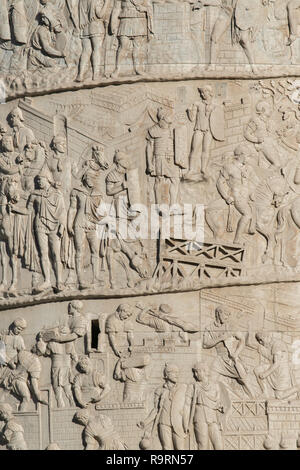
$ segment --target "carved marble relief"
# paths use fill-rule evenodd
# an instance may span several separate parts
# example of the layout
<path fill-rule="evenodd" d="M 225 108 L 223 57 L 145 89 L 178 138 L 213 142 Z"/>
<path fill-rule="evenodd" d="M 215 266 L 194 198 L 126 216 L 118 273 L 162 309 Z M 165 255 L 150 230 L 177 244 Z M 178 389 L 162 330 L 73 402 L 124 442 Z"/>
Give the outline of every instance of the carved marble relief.
<path fill-rule="evenodd" d="M 2 282 L 0 303 L 2 307 L 52 300 L 95 295 L 103 296 L 197 289 L 208 286 L 242 284 L 299 279 L 298 246 L 300 224 L 298 205 L 298 172 L 297 155 L 299 144 L 297 81 L 284 79 L 249 82 L 222 81 L 127 85 L 117 88 L 84 90 L 79 92 L 23 99 L 1 107 L 2 134 L 1 141 L 2 234 L 1 239 Z M 201 234 L 194 235 L 201 224 Z"/>
<path fill-rule="evenodd" d="M 209 77 L 261 77 L 299 75 L 300 60 L 299 51 L 299 2 L 295 0 L 84 0 L 3 0 L 0 12 L 1 24 L 0 35 L 1 93 L 12 98 L 34 93 L 65 89 L 77 89 L 82 87 L 131 81 L 178 79 Z"/>
<path fill-rule="evenodd" d="M 0 368 L 0 450 L 247 450 L 296 449 L 300 447 L 300 406 L 299 317 L 300 170 L 299 43 L 300 2 L 293 0 L 183 0 L 0 0 Z"/>

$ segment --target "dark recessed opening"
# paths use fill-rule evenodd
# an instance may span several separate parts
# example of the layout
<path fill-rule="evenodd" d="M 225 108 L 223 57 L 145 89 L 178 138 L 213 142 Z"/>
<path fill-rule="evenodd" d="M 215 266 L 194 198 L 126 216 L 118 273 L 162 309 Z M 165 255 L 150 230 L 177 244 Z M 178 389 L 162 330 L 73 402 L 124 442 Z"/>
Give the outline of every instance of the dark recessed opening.
<path fill-rule="evenodd" d="M 93 349 L 97 349 L 98 347 L 98 336 L 100 332 L 98 320 L 92 320 L 91 323 L 91 348 Z"/>

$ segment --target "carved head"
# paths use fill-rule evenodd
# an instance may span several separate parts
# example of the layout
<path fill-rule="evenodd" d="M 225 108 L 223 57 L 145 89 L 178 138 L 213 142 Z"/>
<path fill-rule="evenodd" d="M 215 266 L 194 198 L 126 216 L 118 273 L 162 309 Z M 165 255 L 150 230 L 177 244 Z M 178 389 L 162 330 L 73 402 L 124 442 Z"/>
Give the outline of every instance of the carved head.
<path fill-rule="evenodd" d="M 272 109 L 270 104 L 268 102 L 264 101 L 259 101 L 256 106 L 256 113 L 259 115 L 261 115 L 266 117 L 270 117 L 272 113 Z"/>
<path fill-rule="evenodd" d="M 114 157 L 114 162 L 117 167 L 118 171 L 125 174 L 128 169 L 130 168 L 130 164 L 129 157 L 126 153 L 119 150 L 116 150 Z"/>
<path fill-rule="evenodd" d="M 196 380 L 200 382 L 205 382 L 208 380 L 209 376 L 209 368 L 208 364 L 200 363 L 202 362 L 196 362 L 192 368 L 193 373 Z"/>
<path fill-rule="evenodd" d="M 74 422 L 83 426 L 86 426 L 88 423 L 90 417 L 89 414 L 89 410 L 87 409 L 82 409 L 75 413 L 74 417 L 73 418 L 73 422 Z"/>
<path fill-rule="evenodd" d="M 79 360 L 77 364 L 77 368 L 80 373 L 82 373 L 87 374 L 92 368 L 92 364 L 90 359 L 86 356 L 82 356 Z"/>
<path fill-rule="evenodd" d="M 249 155 L 249 149 L 247 145 L 245 144 L 241 144 L 237 146 L 234 151 L 234 156 L 239 162 L 244 163 L 246 162 L 246 159 Z"/>
<path fill-rule="evenodd" d="M 66 153 L 67 147 L 67 142 L 65 136 L 61 135 L 58 135 L 53 137 L 51 142 L 50 147 L 55 151 L 62 154 Z"/>
<path fill-rule="evenodd" d="M 0 135 L 1 135 L 3 136 L 7 131 L 6 127 L 4 125 L 0 124 Z"/>
<path fill-rule="evenodd" d="M 19 124 L 24 121 L 24 118 L 21 109 L 18 107 L 16 107 L 8 114 L 7 119 L 8 122 L 11 127 L 13 127 Z"/>
<path fill-rule="evenodd" d="M 15 320 L 14 321 L 10 326 L 10 328 L 9 328 L 12 334 L 17 335 L 18 335 L 27 328 L 27 323 L 25 319 L 20 317 Z"/>
<path fill-rule="evenodd" d="M 83 185 L 87 188 L 91 189 L 95 187 L 96 181 L 96 176 L 94 172 L 92 171 L 86 171 L 83 175 L 81 179 Z"/>
<path fill-rule="evenodd" d="M 41 12 L 38 16 L 38 20 L 40 24 L 46 26 L 50 29 L 51 25 L 51 21 L 48 14 L 46 15 L 45 13 Z"/>
<path fill-rule="evenodd" d="M 109 166 L 109 165 L 105 158 L 104 152 L 104 148 L 98 145 L 96 145 L 92 147 L 92 160 L 99 166 L 101 170 L 107 170 Z"/>
<path fill-rule="evenodd" d="M 48 189 L 46 188 L 50 186 L 50 184 L 48 180 L 45 176 L 39 175 L 37 175 L 35 179 L 36 184 L 38 189 Z"/>
<path fill-rule="evenodd" d="M 164 369 L 163 374 L 165 379 L 173 383 L 177 383 L 178 382 L 179 374 L 179 367 L 174 363 L 166 363 Z"/>
<path fill-rule="evenodd" d="M 27 161 L 32 161 L 35 159 L 37 146 L 38 146 L 38 142 L 37 140 L 33 140 L 33 141 L 25 145 L 24 152 L 25 152 L 25 156 Z"/>
<path fill-rule="evenodd" d="M 35 183 L 37 188 L 40 189 L 47 189 L 50 185 L 54 186 L 54 181 L 52 175 L 52 174 L 49 169 L 45 164 L 44 166 L 40 172 L 35 178 Z"/>
<path fill-rule="evenodd" d="M 215 317 L 217 321 L 221 324 L 224 324 L 229 317 L 230 315 L 230 313 L 226 311 L 224 311 L 220 306 L 215 309 Z"/>
<path fill-rule="evenodd" d="M 72 300 L 68 305 L 68 314 L 72 316 L 76 313 L 81 313 L 83 308 L 83 303 L 79 300 Z"/>
<path fill-rule="evenodd" d="M 199 88 L 198 89 L 200 96 L 204 101 L 208 100 L 214 96 L 214 93 L 212 87 L 210 85 L 206 85 L 206 86 Z"/>
<path fill-rule="evenodd" d="M 285 203 L 286 199 L 286 196 L 289 195 L 289 192 L 278 192 L 280 193 L 275 193 L 273 194 L 273 198 L 272 205 L 276 208 L 282 207 L 280 206 Z"/>
<path fill-rule="evenodd" d="M 173 119 L 170 110 L 167 110 L 161 107 L 159 107 L 157 113 L 157 118 L 158 122 L 161 127 L 168 127 L 171 123 L 172 125 Z"/>
<path fill-rule="evenodd" d="M 1 143 L 1 148 L 3 152 L 13 152 L 14 150 L 13 138 L 12 135 L 6 134 L 4 135 L 3 135 Z"/>
<path fill-rule="evenodd" d="M 171 314 L 172 312 L 172 308 L 167 304 L 161 304 L 159 307 L 159 311 L 163 314 Z"/>
<path fill-rule="evenodd" d="M 271 338 L 270 334 L 263 332 L 257 332 L 255 335 L 255 337 L 258 343 L 263 346 L 267 346 L 271 342 Z"/>
<path fill-rule="evenodd" d="M 120 304 L 117 309 L 117 311 L 118 315 L 121 320 L 125 320 L 131 316 L 132 316 L 133 313 L 129 304 L 127 304 L 123 303 L 125 304 Z"/>
<path fill-rule="evenodd" d="M 6 422 L 13 417 L 13 412 L 12 408 L 9 404 L 5 403 L 1 403 L 0 406 L 0 421 L 2 421 Z"/>

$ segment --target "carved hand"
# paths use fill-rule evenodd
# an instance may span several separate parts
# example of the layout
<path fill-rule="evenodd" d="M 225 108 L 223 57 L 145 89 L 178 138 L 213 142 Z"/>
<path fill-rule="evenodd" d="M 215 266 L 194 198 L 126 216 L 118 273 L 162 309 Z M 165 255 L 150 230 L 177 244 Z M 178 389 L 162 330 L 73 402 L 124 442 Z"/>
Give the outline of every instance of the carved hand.
<path fill-rule="evenodd" d="M 73 237 L 74 235 L 74 231 L 72 227 L 70 227 L 72 226 L 68 227 L 68 233 L 70 237 Z"/>
<path fill-rule="evenodd" d="M 63 225 L 61 223 L 58 230 L 58 235 L 61 239 L 63 237 L 64 231 L 65 229 Z"/>

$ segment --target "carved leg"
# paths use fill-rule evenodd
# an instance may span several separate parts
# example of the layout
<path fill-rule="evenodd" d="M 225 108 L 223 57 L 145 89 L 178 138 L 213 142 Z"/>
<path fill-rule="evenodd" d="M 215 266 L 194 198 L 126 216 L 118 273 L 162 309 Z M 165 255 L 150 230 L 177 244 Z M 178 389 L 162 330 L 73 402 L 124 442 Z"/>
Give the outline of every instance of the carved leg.
<path fill-rule="evenodd" d="M 145 72 L 145 66 L 147 58 L 147 38 L 144 36 L 139 36 L 134 38 L 133 43 L 133 50 L 132 54 L 133 58 L 133 64 L 134 70 L 137 75 L 143 75 Z"/>
<path fill-rule="evenodd" d="M 181 450 L 185 450 L 185 437 L 178 436 L 174 431 L 172 436 L 173 440 L 173 446 L 174 450 L 180 451 Z"/>
<path fill-rule="evenodd" d="M 219 51 L 219 46 L 223 35 L 229 27 L 231 23 L 231 19 L 230 15 L 225 17 L 220 15 L 217 19 L 214 25 L 212 32 L 211 39 L 210 58 L 210 62 L 208 70 L 213 70 L 217 62 Z"/>
<path fill-rule="evenodd" d="M 101 53 L 104 39 L 104 35 L 100 36 L 99 38 L 99 36 L 91 38 L 92 49 L 92 53 L 91 60 L 92 62 L 93 80 L 97 80 L 100 76 Z"/>
<path fill-rule="evenodd" d="M 90 38 L 83 38 L 82 41 L 82 51 L 79 63 L 79 69 L 78 74 L 76 80 L 78 82 L 80 82 L 84 80 L 84 76 L 88 68 L 92 52 L 92 47 Z"/>
<path fill-rule="evenodd" d="M 209 435 L 208 426 L 206 422 L 204 421 L 200 421 L 200 420 L 194 423 L 194 431 L 198 450 L 208 450 L 209 448 Z"/>
<path fill-rule="evenodd" d="M 85 233 L 83 229 L 79 227 L 76 227 L 74 232 L 74 236 L 75 258 L 75 266 L 79 288 L 80 289 L 84 289 L 88 287 L 89 286 L 86 282 L 85 284 L 82 274 L 83 274 L 82 264 L 83 254 L 85 239 Z"/>
<path fill-rule="evenodd" d="M 265 380 L 263 380 L 260 378 L 260 374 L 264 372 L 266 370 L 266 366 L 259 366 L 255 368 L 254 368 L 253 372 L 254 372 L 255 377 L 264 397 L 267 397 L 268 395 L 268 390 L 267 385 Z"/>
<path fill-rule="evenodd" d="M 61 253 L 60 255 L 61 247 L 61 241 L 57 234 L 53 232 L 52 231 L 49 235 L 49 242 L 50 252 L 52 256 L 53 260 L 53 264 L 56 280 L 56 287 L 57 291 L 59 291 L 63 290 L 63 275 L 62 277 L 63 268 L 61 260 Z"/>
<path fill-rule="evenodd" d="M 214 449 L 215 450 L 223 450 L 224 448 L 224 443 L 222 435 L 222 432 L 221 432 L 218 424 L 217 423 L 213 423 L 209 425 L 209 436 Z"/>
<path fill-rule="evenodd" d="M 158 433 L 160 442 L 163 450 L 174 450 L 172 435 L 172 430 L 171 426 L 164 425 L 159 423 L 158 428 Z"/>
<path fill-rule="evenodd" d="M 179 193 L 180 182 L 179 178 L 168 178 L 170 179 L 169 196 L 170 204 L 171 206 L 178 203 L 178 199 Z"/>
<path fill-rule="evenodd" d="M 56 385 L 55 388 L 53 385 L 53 388 L 55 396 L 57 403 L 57 407 L 59 408 L 63 408 L 65 407 L 65 403 L 63 399 L 63 388 L 60 386 Z"/>
<path fill-rule="evenodd" d="M 155 179 L 154 188 L 155 200 L 156 204 L 162 204 L 164 201 L 162 195 L 162 186 L 165 179 L 164 178 L 160 176 L 156 176 Z"/>
<path fill-rule="evenodd" d="M 87 237 L 91 253 L 91 260 L 93 276 L 93 280 L 92 283 L 95 284 L 97 283 L 99 276 L 99 248 L 100 240 L 97 239 L 97 235 L 95 231 L 89 233 L 87 233 Z"/>
<path fill-rule="evenodd" d="M 106 257 L 108 269 L 109 278 L 109 282 L 111 289 L 115 289 L 113 288 L 117 287 L 117 283 L 115 283 L 115 262 L 114 258 L 115 252 L 111 249 L 113 248 L 108 247 Z"/>
<path fill-rule="evenodd" d="M 26 411 L 28 407 L 31 398 L 29 389 L 27 385 L 27 383 L 22 380 L 15 379 L 13 386 L 14 393 L 20 400 L 19 411 Z"/>
<path fill-rule="evenodd" d="M 218 241 L 222 240 L 224 233 L 224 228 L 221 217 L 220 216 L 220 212 L 207 210 L 205 212 L 205 219 L 208 226 L 213 233 L 213 238 L 217 241 Z"/>
<path fill-rule="evenodd" d="M 95 285 L 96 284 L 99 277 L 99 256 L 95 255 L 93 255 L 91 256 L 91 260 L 93 275 L 93 279 L 92 283 Z"/>
<path fill-rule="evenodd" d="M 37 241 L 39 249 L 40 255 L 40 261 L 41 265 L 42 273 L 44 277 L 44 282 L 35 289 L 38 292 L 42 292 L 46 289 L 47 289 L 51 288 L 50 271 L 50 264 L 48 250 L 48 236 L 44 232 L 38 231 L 36 234 Z"/>
<path fill-rule="evenodd" d="M 71 386 L 71 384 L 66 384 L 64 387 L 64 392 L 69 402 L 70 407 L 71 406 L 74 406 L 74 401 Z"/>
<path fill-rule="evenodd" d="M 298 31 L 298 13 L 297 9 L 299 9 L 300 7 L 300 0 L 290 0 L 287 5 L 288 22 L 289 28 L 289 36 L 288 45 L 290 45 L 297 39 Z"/>
<path fill-rule="evenodd" d="M 116 56 L 116 67 L 114 71 L 111 75 L 112 78 L 116 78 L 119 74 L 120 70 L 120 65 L 122 61 L 126 58 L 130 50 L 131 46 L 131 42 L 129 38 L 125 36 L 121 36 L 120 38 L 119 36 L 119 44 Z"/>
<path fill-rule="evenodd" d="M 127 280 L 127 286 L 131 288 L 134 287 L 135 283 L 132 277 L 130 269 L 127 262 L 126 262 L 128 254 L 127 256 L 126 252 L 119 252 L 117 255 L 116 259 L 120 265 L 121 265 L 125 272 Z"/>
<path fill-rule="evenodd" d="M 235 200 L 235 207 L 241 215 L 242 216 L 239 221 L 237 227 L 235 236 L 234 241 L 235 244 L 240 244 L 242 241 L 242 237 L 247 231 L 247 229 L 251 220 L 252 213 L 251 208 L 248 203 L 248 201 L 242 200 Z"/>
<path fill-rule="evenodd" d="M 270 143 L 263 143 L 261 146 L 261 151 L 264 156 L 268 161 L 270 163 L 277 169 L 279 170 L 280 169 L 282 165 L 281 163 L 280 156 L 277 149 Z"/>
<path fill-rule="evenodd" d="M 295 202 L 292 204 L 290 213 L 293 221 L 298 229 L 300 230 L 300 197 L 299 199 L 297 198 Z"/>
<path fill-rule="evenodd" d="M 189 174 L 196 174 L 201 172 L 202 168 L 200 168 L 202 151 L 203 138 L 203 134 L 202 131 L 196 130 L 193 135 L 191 146 L 191 150 L 189 158 Z"/>
<path fill-rule="evenodd" d="M 210 150 L 213 138 L 212 137 L 211 133 L 209 131 L 203 134 L 203 142 L 201 158 L 201 172 L 205 178 L 206 174 L 207 168 L 210 155 Z"/>
<path fill-rule="evenodd" d="M 8 274 L 8 265 L 9 267 L 7 248 L 5 243 L 1 243 L 0 248 L 1 259 L 2 275 L 2 281 L 0 287 L 0 292 L 6 291 L 7 290 L 8 278 L 7 280 Z"/>
<path fill-rule="evenodd" d="M 8 291 L 12 294 L 16 291 L 18 283 L 18 263 L 17 256 L 12 254 L 11 256 L 11 260 L 12 276 L 12 281 Z"/>
<path fill-rule="evenodd" d="M 240 44 L 243 49 L 245 54 L 252 69 L 252 71 L 255 75 L 257 73 L 257 69 L 255 65 L 255 60 L 253 48 L 253 44 L 249 38 L 249 31 L 241 31 L 240 33 L 241 35 Z"/>
<path fill-rule="evenodd" d="M 242 216 L 239 221 L 237 227 L 235 237 L 233 242 L 236 244 L 241 244 L 242 242 L 242 236 L 246 233 L 246 229 L 250 219 L 245 216 Z"/>

